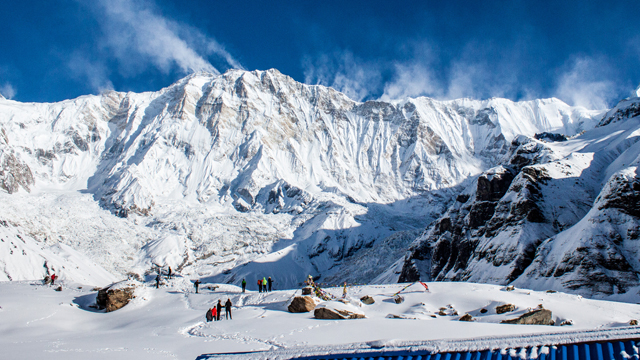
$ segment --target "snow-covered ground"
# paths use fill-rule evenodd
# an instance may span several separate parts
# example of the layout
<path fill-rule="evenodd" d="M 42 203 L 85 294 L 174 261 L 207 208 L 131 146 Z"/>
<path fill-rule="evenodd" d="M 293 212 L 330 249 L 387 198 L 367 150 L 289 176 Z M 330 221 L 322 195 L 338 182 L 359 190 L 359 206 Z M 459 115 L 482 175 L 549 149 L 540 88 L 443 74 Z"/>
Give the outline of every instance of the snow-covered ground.
<path fill-rule="evenodd" d="M 481 344 L 493 348 L 548 341 L 551 337 L 537 335 L 564 333 L 563 342 L 619 336 L 627 337 L 638 332 L 628 326 L 629 320 L 640 318 L 640 305 L 587 299 L 576 295 L 535 291 L 516 288 L 513 292 L 496 285 L 439 282 L 429 283 L 429 293 L 417 283 L 403 292 L 404 302 L 396 305 L 391 296 L 405 284 L 356 286 L 348 288 L 348 298 L 367 318 L 354 320 L 318 320 L 310 313 L 293 314 L 286 311 L 289 300 L 300 290 L 287 290 L 262 293 L 250 291 L 243 295 L 238 287 L 223 284 L 215 291 L 205 288 L 208 284 L 202 284 L 200 294 L 195 294 L 190 280 L 178 276 L 157 290 L 150 282 L 140 284 L 135 293 L 136 297 L 124 308 L 110 313 L 98 312 L 88 307 L 95 302 L 96 291 L 92 287 L 64 282 L 61 292 L 35 281 L 0 282 L 0 345 L 3 357 L 27 359 L 194 359 L 201 354 L 249 352 L 239 358 L 283 358 L 339 348 L 341 352 L 384 347 L 396 347 L 405 344 L 431 344 L 431 349 L 450 350 L 461 348 L 476 348 Z M 541 305 L 553 312 L 556 326 L 499 324 L 502 320 L 514 318 Z M 224 301 L 231 298 L 233 319 L 206 323 L 204 312 L 220 300 Z M 515 312 L 496 314 L 496 306 L 509 303 L 516 306 Z M 357 305 L 364 294 L 376 299 L 373 305 Z M 475 318 L 473 322 L 458 321 L 467 312 Z M 328 292 L 341 297 L 342 288 L 329 288 Z M 564 320 L 571 320 L 573 325 L 559 326 Z"/>

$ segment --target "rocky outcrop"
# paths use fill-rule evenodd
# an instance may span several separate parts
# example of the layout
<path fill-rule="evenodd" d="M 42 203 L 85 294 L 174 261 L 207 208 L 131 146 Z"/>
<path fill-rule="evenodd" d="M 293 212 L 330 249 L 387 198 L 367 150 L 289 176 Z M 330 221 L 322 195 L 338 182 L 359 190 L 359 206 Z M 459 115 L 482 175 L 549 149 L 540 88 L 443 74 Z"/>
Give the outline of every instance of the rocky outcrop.
<path fill-rule="evenodd" d="M 111 288 L 107 287 L 99 290 L 96 299 L 96 304 L 99 309 L 106 309 L 106 312 L 109 312 L 117 310 L 123 307 L 128 304 L 130 300 L 134 297 L 134 287 Z"/>
<path fill-rule="evenodd" d="M 361 302 L 367 305 L 370 305 L 375 303 L 375 302 L 374 298 L 368 295 L 366 295 L 360 299 Z"/>
<path fill-rule="evenodd" d="M 296 296 L 288 306 L 288 311 L 292 313 L 298 313 L 309 312 L 315 309 L 316 305 L 315 300 L 310 296 Z"/>
<path fill-rule="evenodd" d="M 35 182 L 32 172 L 29 166 L 18 158 L 15 154 L 6 147 L 4 147 L 0 143 L 0 189 L 2 189 L 10 194 L 17 192 L 21 187 L 28 192 L 30 192 L 30 188 Z"/>
<path fill-rule="evenodd" d="M 539 309 L 527 313 L 515 319 L 511 319 L 502 321 L 501 323 L 510 324 L 538 325 L 553 325 L 552 314 L 551 310 L 545 309 Z"/>
<path fill-rule="evenodd" d="M 516 306 L 512 304 L 505 304 L 496 307 L 496 313 L 498 314 L 502 314 L 507 312 L 511 312 L 516 310 Z"/>
<path fill-rule="evenodd" d="M 336 309 L 324 307 L 319 307 L 314 310 L 314 317 L 318 319 L 338 320 L 347 319 L 359 319 L 366 318 L 364 314 L 352 312 L 347 310 Z"/>
<path fill-rule="evenodd" d="M 470 314 L 466 314 L 461 317 L 460 317 L 459 321 L 465 321 L 469 322 L 474 320 L 472 316 Z"/>

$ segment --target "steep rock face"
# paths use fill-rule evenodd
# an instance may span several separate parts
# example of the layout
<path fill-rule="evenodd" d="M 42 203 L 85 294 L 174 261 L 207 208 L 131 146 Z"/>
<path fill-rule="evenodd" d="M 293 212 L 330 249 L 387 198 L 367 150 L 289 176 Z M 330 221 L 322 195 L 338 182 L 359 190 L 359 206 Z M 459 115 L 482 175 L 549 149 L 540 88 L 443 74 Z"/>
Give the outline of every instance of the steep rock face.
<path fill-rule="evenodd" d="M 399 281 L 426 280 L 463 280 L 507 284 L 536 289 L 558 289 L 599 296 L 623 293 L 640 285 L 637 238 L 639 233 L 638 165 L 640 157 L 640 124 L 637 117 L 617 119 L 575 138 L 559 143 L 544 143 L 522 137 L 516 138 L 512 143 L 512 149 L 499 166 L 484 173 L 464 192 L 442 217 L 433 222 L 411 246 L 404 259 Z M 632 114 L 636 101 L 624 100 L 613 113 Z M 611 110 L 605 118 L 610 118 Z"/>

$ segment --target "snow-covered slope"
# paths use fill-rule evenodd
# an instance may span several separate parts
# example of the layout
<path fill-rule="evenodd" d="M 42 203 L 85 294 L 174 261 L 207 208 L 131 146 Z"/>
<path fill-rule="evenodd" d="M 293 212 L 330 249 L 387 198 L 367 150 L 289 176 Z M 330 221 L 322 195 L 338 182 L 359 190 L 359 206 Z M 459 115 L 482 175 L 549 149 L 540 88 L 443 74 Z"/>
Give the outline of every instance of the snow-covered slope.
<path fill-rule="evenodd" d="M 409 99 L 400 103 L 356 102 L 330 88 L 300 84 L 275 70 L 246 72 L 233 70 L 219 76 L 203 73 L 191 75 L 160 91 L 139 94 L 112 92 L 50 104 L 21 103 L 0 98 L 0 182 L 2 207 L 0 217 L 35 238 L 72 246 L 116 275 L 149 271 L 155 264 L 226 281 L 271 274 L 280 280 L 282 286 L 294 286 L 309 274 L 329 278 L 348 273 L 354 280 L 369 281 L 379 274 L 360 265 L 375 257 L 380 272 L 393 264 L 400 250 L 389 245 L 392 239 L 407 239 L 403 235 L 423 228 L 442 213 L 455 194 L 470 178 L 493 166 L 508 151 L 510 142 L 519 135 L 556 131 L 571 136 L 595 126 L 601 117 L 598 113 L 568 106 L 557 99 L 514 102 L 505 99 L 436 101 L 428 98 Z M 381 255 L 364 249 L 381 249 L 387 253 Z"/>
<path fill-rule="evenodd" d="M 511 149 L 499 165 L 483 173 L 458 197 L 456 202 L 414 242 L 405 258 L 400 281 L 413 279 L 463 280 L 503 284 L 512 283 L 537 289 L 549 288 L 569 290 L 592 296 L 602 296 L 637 292 L 640 284 L 637 240 L 640 233 L 640 180 L 638 170 L 640 158 L 640 98 L 623 100 L 605 115 L 597 128 L 566 141 L 547 143 L 522 136 L 512 140 Z"/>
<path fill-rule="evenodd" d="M 313 318 L 313 313 L 289 313 L 286 309 L 292 297 L 300 294 L 300 290 L 282 290 L 265 293 L 249 291 L 243 294 L 237 286 L 223 284 L 214 291 L 202 288 L 199 294 L 194 293 L 191 282 L 178 276 L 156 290 L 152 280 L 136 288 L 134 299 L 122 309 L 107 313 L 90 308 L 96 299 L 96 292 L 81 284 L 62 282 L 62 292 L 35 282 L 0 282 L 0 345 L 4 358 L 65 360 L 74 359 L 194 359 L 203 354 L 223 353 L 214 358 L 225 358 L 224 353 L 236 353 L 233 359 L 290 359 L 312 354 L 343 353 L 371 350 L 386 351 L 425 348 L 433 352 L 485 348 L 505 350 L 515 346 L 532 348 L 567 342 L 637 338 L 640 333 L 638 326 L 630 327 L 629 321 L 640 317 L 640 305 L 587 299 L 577 295 L 520 289 L 505 291 L 504 287 L 484 284 L 437 282 L 428 284 L 430 293 L 417 283 L 403 292 L 404 302 L 397 305 L 392 299 L 392 294 L 402 289 L 405 284 L 348 287 L 347 295 L 350 307 L 358 309 L 367 318 L 354 320 L 321 320 Z M 555 326 L 501 324 L 501 320 L 512 319 L 540 306 L 551 311 Z M 231 299 L 233 319 L 207 323 L 204 314 L 220 300 L 224 301 Z M 515 311 L 498 314 L 495 308 L 504 304 L 514 304 Z M 371 305 L 363 305 L 358 299 L 367 294 L 376 301 Z M 334 296 L 342 296 L 342 288 L 326 288 Z M 473 315 L 474 321 L 458 321 L 465 314 Z M 345 306 L 332 300 L 322 306 Z"/>

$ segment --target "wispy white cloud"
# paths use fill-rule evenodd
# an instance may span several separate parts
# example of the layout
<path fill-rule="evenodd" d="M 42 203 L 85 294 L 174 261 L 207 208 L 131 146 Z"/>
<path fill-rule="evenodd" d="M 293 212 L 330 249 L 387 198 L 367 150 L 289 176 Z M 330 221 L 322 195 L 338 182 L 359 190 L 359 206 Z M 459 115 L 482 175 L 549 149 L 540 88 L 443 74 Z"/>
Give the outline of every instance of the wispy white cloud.
<path fill-rule="evenodd" d="M 605 109 L 609 107 L 611 102 L 615 100 L 616 94 L 615 84 L 611 80 L 607 80 L 611 78 L 611 66 L 603 59 L 599 59 L 584 56 L 572 59 L 568 64 L 567 69 L 560 75 L 555 94 L 560 99 L 576 106 L 582 106 L 591 109 Z"/>
<path fill-rule="evenodd" d="M 387 101 L 405 99 L 411 97 L 425 96 L 438 97 L 442 95 L 442 87 L 440 83 L 437 79 L 431 68 L 424 64 L 416 61 L 408 63 L 395 63 L 393 69 L 393 75 L 390 81 L 386 82 L 384 85 L 383 93 L 379 100 Z"/>
<path fill-rule="evenodd" d="M 71 76 L 75 77 L 76 79 L 88 81 L 88 85 L 94 92 L 99 93 L 105 90 L 113 90 L 113 83 L 109 80 L 106 66 L 102 63 L 90 61 L 77 51 L 75 53 L 71 54 L 67 64 L 67 66 L 71 72 Z"/>
<path fill-rule="evenodd" d="M 303 60 L 305 80 L 306 84 L 317 84 L 329 86 L 343 93 L 352 99 L 359 101 L 367 98 L 380 86 L 381 80 L 381 71 L 379 67 L 374 64 L 364 62 L 357 58 L 349 51 L 345 51 L 321 55 L 314 59 L 307 57 Z"/>
<path fill-rule="evenodd" d="M 101 0 L 96 3 L 98 10 L 98 20 L 103 27 L 106 45 L 120 61 L 130 69 L 136 69 L 135 62 L 142 60 L 150 63 L 164 72 L 169 72 L 173 66 L 177 66 L 184 73 L 197 71 L 220 72 L 202 55 L 213 55 L 221 57 L 232 67 L 241 67 L 239 63 L 216 41 L 205 35 L 193 27 L 165 18 L 156 11 L 152 2 L 141 0 Z"/>
<path fill-rule="evenodd" d="M 16 94 L 16 90 L 12 84 L 8 82 L 4 82 L 0 87 L 0 94 L 6 98 L 8 99 L 12 99 Z"/>

